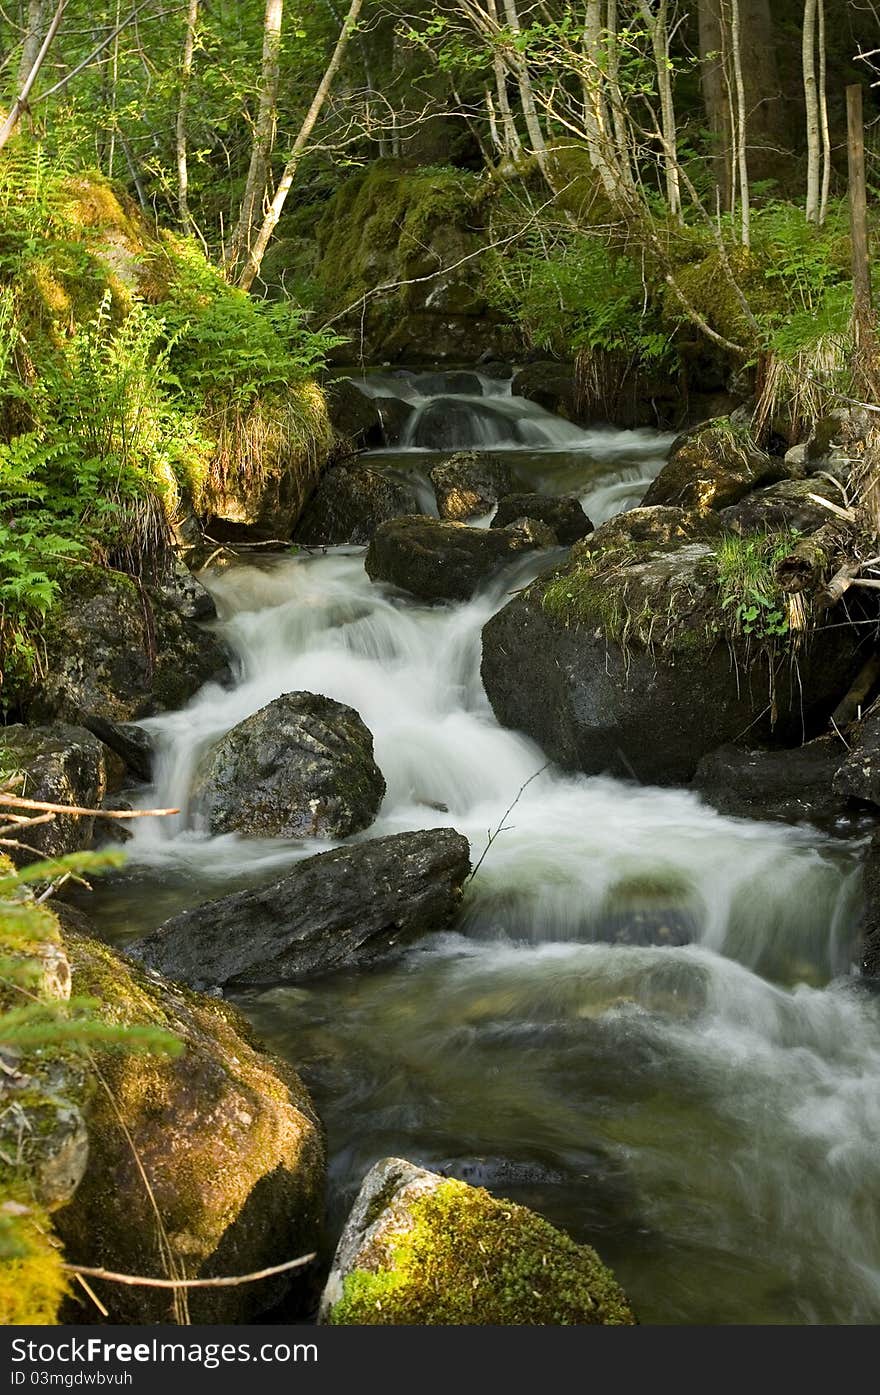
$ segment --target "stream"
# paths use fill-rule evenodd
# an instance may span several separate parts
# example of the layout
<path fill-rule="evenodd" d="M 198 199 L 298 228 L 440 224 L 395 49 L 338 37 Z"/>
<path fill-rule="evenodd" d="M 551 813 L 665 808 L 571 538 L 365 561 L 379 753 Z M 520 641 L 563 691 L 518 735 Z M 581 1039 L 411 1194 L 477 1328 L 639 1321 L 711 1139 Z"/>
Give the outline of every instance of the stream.
<path fill-rule="evenodd" d="M 643 1323 L 847 1323 L 880 1321 L 880 1001 L 853 974 L 859 912 L 858 842 L 838 832 L 721 817 L 693 794 L 559 772 L 531 741 L 495 723 L 479 678 L 481 627 L 511 592 L 549 564 L 547 554 L 520 561 L 468 604 L 425 607 L 365 578 L 362 549 L 338 548 L 238 565 L 205 577 L 238 666 L 234 688 L 206 687 L 185 710 L 145 722 L 160 744 L 155 783 L 141 801 L 183 808 L 176 820 L 139 821 L 124 872 L 96 888 L 87 908 L 103 934 L 123 944 L 185 906 L 281 876 L 291 863 L 328 845 L 205 835 L 187 804 L 199 757 L 221 734 L 283 692 L 306 688 L 356 707 L 371 731 L 388 790 L 378 820 L 362 837 L 449 824 L 470 838 L 474 863 L 490 847 L 466 893 L 461 924 L 376 970 L 241 994 L 238 1003 L 265 1039 L 302 1071 L 327 1128 L 330 1160 L 329 1240 L 332 1244 L 367 1167 L 389 1153 L 446 1171 L 527 1204 L 597 1249 L 615 1270 Z M 366 455 L 377 469 L 404 471 L 434 513 L 426 471 L 439 456 L 466 447 L 503 452 L 528 489 L 577 493 L 595 523 L 637 503 L 664 458 L 670 439 L 650 431 L 582 430 L 510 395 L 508 384 L 467 375 L 462 392 L 446 375 L 380 375 L 366 380 L 376 396 L 397 396 L 414 407 L 398 448 Z"/>

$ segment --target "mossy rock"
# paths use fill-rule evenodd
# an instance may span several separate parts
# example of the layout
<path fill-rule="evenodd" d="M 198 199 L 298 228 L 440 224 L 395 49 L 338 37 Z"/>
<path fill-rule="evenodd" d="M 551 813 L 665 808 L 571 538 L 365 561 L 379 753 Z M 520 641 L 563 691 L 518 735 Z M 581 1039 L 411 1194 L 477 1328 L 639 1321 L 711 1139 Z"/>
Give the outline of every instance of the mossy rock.
<path fill-rule="evenodd" d="M 35 727 L 16 725 L 0 728 L 0 776 L 16 776 L 17 793 L 31 799 L 61 805 L 95 808 L 103 798 L 107 787 L 105 748 L 92 733 L 78 726 L 56 725 Z M 94 818 L 58 815 L 52 822 L 20 831 L 16 840 L 34 850 L 34 857 L 21 849 L 15 849 L 15 858 L 21 864 L 38 856 L 57 857 L 87 849 L 93 840 Z"/>
<path fill-rule="evenodd" d="M 0 1326 L 46 1326 L 58 1324 L 61 1305 L 69 1290 L 69 1278 L 64 1269 L 64 1256 L 53 1238 L 49 1216 L 28 1196 L 4 1190 L 0 1214 Z"/>
<path fill-rule="evenodd" d="M 308 1093 L 294 1070 L 261 1050 L 240 1015 L 223 1002 L 196 995 L 139 969 L 102 944 L 69 931 L 64 936 L 72 966 L 74 994 L 95 998 L 107 1022 L 164 1029 L 184 1044 L 180 1056 L 135 1055 L 124 1049 L 101 1056 L 100 1073 L 83 1105 L 91 1152 L 86 1173 L 72 1201 L 55 1215 L 56 1228 L 70 1262 L 148 1276 L 167 1277 L 170 1264 L 179 1276 L 203 1277 L 249 1273 L 312 1252 L 318 1238 L 323 1204 L 324 1154 L 320 1128 Z M 197 1322 L 243 1322 L 274 1305 L 289 1290 L 285 1276 L 235 1287 L 193 1291 L 189 1296 L 189 1315 Z M 168 1292 L 94 1282 L 114 1322 L 167 1322 L 171 1311 Z"/>
<path fill-rule="evenodd" d="M 321 1320 L 336 1325 L 633 1325 L 636 1320 L 620 1285 L 592 1248 L 578 1244 L 526 1207 L 492 1197 L 487 1191 L 426 1171 L 400 1159 L 385 1159 L 368 1173 L 339 1244 L 321 1305 Z"/>
<path fill-rule="evenodd" d="M 79 724 L 93 714 L 112 722 L 125 722 L 184 705 L 204 683 L 227 673 L 226 656 L 212 633 L 185 617 L 157 588 L 139 584 L 122 573 L 93 567 L 71 569 L 57 604 L 47 618 L 44 632 L 46 659 L 44 675 L 22 704 L 28 721 L 60 721 Z"/>
<path fill-rule="evenodd" d="M 735 504 L 755 487 L 785 478 L 786 470 L 782 461 L 775 460 L 757 447 L 747 431 L 728 418 L 719 418 L 684 434 L 673 443 L 668 460 L 648 489 L 642 501 L 644 505 L 669 505 L 703 512 Z"/>

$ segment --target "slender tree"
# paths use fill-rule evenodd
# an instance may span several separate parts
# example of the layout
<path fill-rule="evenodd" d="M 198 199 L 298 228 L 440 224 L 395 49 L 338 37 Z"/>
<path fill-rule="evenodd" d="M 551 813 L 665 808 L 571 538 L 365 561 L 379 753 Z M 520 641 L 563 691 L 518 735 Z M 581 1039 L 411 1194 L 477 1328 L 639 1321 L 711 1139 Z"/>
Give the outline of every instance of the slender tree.
<path fill-rule="evenodd" d="M 178 106 L 176 125 L 176 151 L 178 178 L 178 203 L 180 222 L 184 228 L 188 228 L 192 221 L 188 198 L 188 107 L 200 5 L 200 0 L 189 0 L 185 38 L 180 70 Z"/>
<path fill-rule="evenodd" d="M 283 0 L 266 0 L 263 28 L 263 45 L 257 116 L 255 123 L 250 162 L 238 220 L 227 255 L 228 274 L 232 277 L 249 254 L 253 238 L 262 218 L 268 191 L 270 163 L 276 137 L 278 92 L 280 77 L 280 56 L 283 15 Z"/>

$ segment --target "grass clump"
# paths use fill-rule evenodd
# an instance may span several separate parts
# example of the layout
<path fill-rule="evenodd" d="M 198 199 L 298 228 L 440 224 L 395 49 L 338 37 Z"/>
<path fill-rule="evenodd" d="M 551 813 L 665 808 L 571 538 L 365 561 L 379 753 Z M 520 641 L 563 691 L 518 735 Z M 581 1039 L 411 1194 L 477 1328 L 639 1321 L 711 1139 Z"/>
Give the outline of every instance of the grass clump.
<path fill-rule="evenodd" d="M 744 537 L 729 533 L 720 542 L 717 549 L 719 605 L 731 636 L 770 642 L 795 639 L 804 629 L 803 597 L 785 595 L 775 575 L 778 564 L 792 551 L 800 536 L 795 530 L 776 533 L 761 533 Z"/>
<path fill-rule="evenodd" d="M 450 1179 L 411 1203 L 411 1227 L 391 1245 L 385 1264 L 374 1272 L 358 1270 L 345 1277 L 342 1296 L 331 1312 L 332 1324 L 388 1325 L 634 1325 L 635 1319 L 616 1279 L 590 1247 L 578 1244 L 527 1208 L 491 1197 L 485 1190 Z"/>

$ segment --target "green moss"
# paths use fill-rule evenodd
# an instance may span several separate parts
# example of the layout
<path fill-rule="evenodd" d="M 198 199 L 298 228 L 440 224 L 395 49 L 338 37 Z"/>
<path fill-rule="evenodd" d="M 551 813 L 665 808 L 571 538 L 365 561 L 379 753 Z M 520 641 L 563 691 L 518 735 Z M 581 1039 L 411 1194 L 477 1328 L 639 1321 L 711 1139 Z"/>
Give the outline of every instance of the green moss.
<path fill-rule="evenodd" d="M 63 1267 L 63 1256 L 53 1237 L 49 1217 L 26 1194 L 4 1190 L 4 1204 L 15 1207 L 15 1225 L 11 1226 L 7 1217 L 0 1217 L 0 1322 L 3 1326 L 22 1325 L 56 1325 L 59 1321 L 59 1310 L 68 1290 L 68 1277 Z"/>
<path fill-rule="evenodd" d="M 579 1245 L 527 1208 L 492 1198 L 487 1192 L 450 1179 L 411 1204 L 412 1227 L 392 1246 L 387 1265 L 372 1272 L 358 1270 L 346 1277 L 342 1296 L 331 1313 L 332 1324 L 386 1325 L 632 1325 L 635 1321 L 622 1289 L 591 1247 Z"/>

